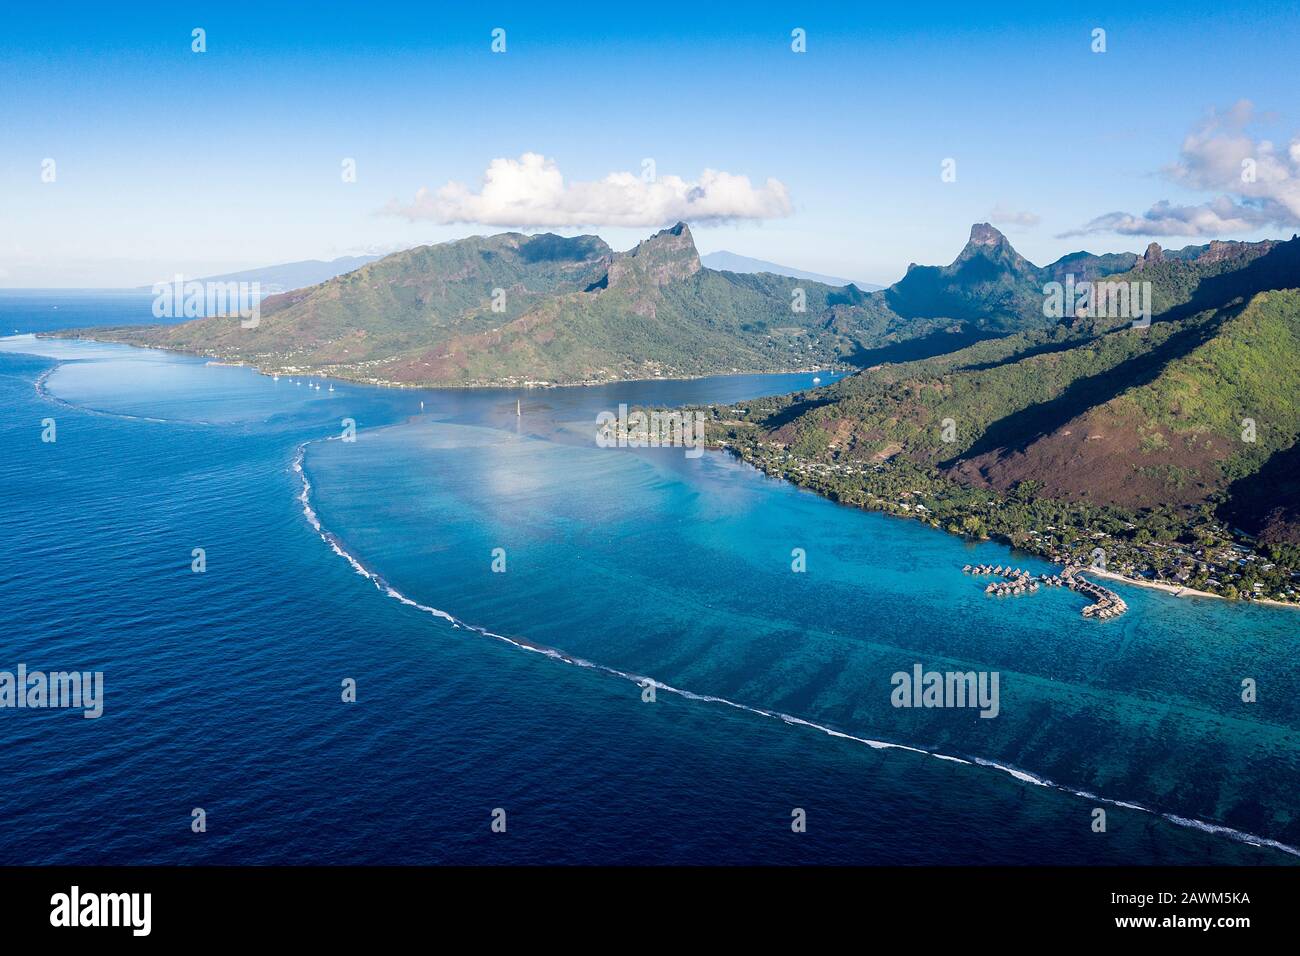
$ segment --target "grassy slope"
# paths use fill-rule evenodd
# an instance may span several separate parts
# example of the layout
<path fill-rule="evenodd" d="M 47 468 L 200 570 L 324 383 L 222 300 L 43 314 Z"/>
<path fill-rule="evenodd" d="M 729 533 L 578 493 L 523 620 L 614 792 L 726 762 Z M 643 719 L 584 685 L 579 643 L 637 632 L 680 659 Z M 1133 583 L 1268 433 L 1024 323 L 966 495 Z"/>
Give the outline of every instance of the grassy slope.
<path fill-rule="evenodd" d="M 1063 498 L 1134 509 L 1205 503 L 1293 448 L 1300 433 L 1300 293 L 1285 288 L 1300 285 L 1300 242 L 1236 249 L 1199 261 L 1151 262 L 1115 280 L 1151 281 L 1158 311 L 1165 313 L 1148 329 L 1135 329 L 1116 320 L 1079 320 L 983 342 L 934 358 L 873 369 L 814 392 L 751 403 L 740 420 L 762 424 L 750 437 L 784 449 L 797 458 L 826 462 L 905 461 L 971 485 L 1006 491 L 1022 482 Z M 1256 442 L 1242 441 L 1242 419 L 1256 421 Z M 944 420 L 954 425 L 945 442 Z"/>
<path fill-rule="evenodd" d="M 1165 504 L 1196 505 L 1225 490 L 1232 479 L 1256 472 L 1271 455 L 1294 444 L 1300 433 L 1300 406 L 1293 400 L 1300 376 L 1300 291 L 1277 291 L 1258 294 L 1245 308 L 1231 307 L 1209 315 L 1196 326 L 1190 320 L 1169 340 L 1180 345 L 1174 350 L 1154 349 L 1144 358 L 1161 360 L 1150 376 L 1126 374 L 1127 387 L 1102 402 L 1083 401 L 1068 419 L 1021 440 L 1021 448 L 995 441 L 996 448 L 960 462 L 955 472 L 967 481 L 980 480 L 1003 490 L 1023 480 L 1037 481 L 1048 494 L 1140 509 Z M 1243 441 L 1243 426 L 1247 417 L 1256 423 L 1255 441 Z"/>
<path fill-rule="evenodd" d="M 398 253 L 310 289 L 266 299 L 258 328 L 245 330 L 235 318 L 206 318 L 175 326 L 86 330 L 89 337 L 184 350 L 273 369 L 292 369 L 381 382 L 470 385 L 540 380 L 563 383 L 650 376 L 684 376 L 741 371 L 773 371 L 872 362 L 895 353 L 930 354 L 947 350 L 952 343 L 1044 325 L 1035 287 L 1043 272 L 1021 258 L 992 227 L 976 226 L 970 244 L 950 267 L 914 269 L 897 287 L 877 294 L 767 274 L 741 275 L 702 269 L 688 229 L 681 225 L 658 233 L 626 253 L 615 254 L 596 237 L 502 235 L 423 247 Z M 1127 258 L 1075 256 L 1084 271 Z M 495 289 L 505 290 L 505 312 L 491 311 Z M 793 308 L 797 289 L 803 297 L 803 309 Z"/>
<path fill-rule="evenodd" d="M 495 331 L 464 333 L 449 341 L 449 348 L 418 349 L 382 366 L 383 372 L 401 380 L 467 383 L 529 379 L 568 382 L 655 375 L 688 376 L 722 372 L 780 370 L 834 364 L 856 350 L 855 327 L 833 332 L 826 329 L 828 313 L 838 290 L 811 282 L 770 275 L 740 275 L 703 269 L 658 288 L 635 283 L 550 298 L 512 321 L 494 324 Z M 791 292 L 797 287 L 804 290 L 808 307 L 802 314 L 791 310 Z"/>
<path fill-rule="evenodd" d="M 400 252 L 318 286 L 265 299 L 259 327 L 245 330 L 234 318 L 205 318 L 173 326 L 95 330 L 96 337 L 184 350 L 259 363 L 320 368 L 336 363 L 370 361 L 451 336 L 459 328 L 493 327 L 518 316 L 544 298 L 584 287 L 603 273 L 610 250 L 594 236 L 549 243 L 550 237 L 509 235 L 424 247 Z M 493 289 L 506 289 L 504 315 L 491 312 Z"/>

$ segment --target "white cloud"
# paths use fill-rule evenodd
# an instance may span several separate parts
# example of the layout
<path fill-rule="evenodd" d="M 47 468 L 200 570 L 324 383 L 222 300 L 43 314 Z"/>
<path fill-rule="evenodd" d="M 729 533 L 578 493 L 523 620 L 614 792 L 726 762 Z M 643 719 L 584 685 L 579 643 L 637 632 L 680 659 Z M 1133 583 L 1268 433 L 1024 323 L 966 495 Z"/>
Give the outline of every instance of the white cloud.
<path fill-rule="evenodd" d="M 1226 195 L 1202 204 L 1176 206 L 1166 200 L 1157 203 L 1144 213 L 1136 214 L 1113 212 L 1097 217 L 1082 227 L 1062 234 L 1066 237 L 1108 232 L 1124 235 L 1213 237 L 1227 234 L 1248 232 L 1281 221 L 1257 206 L 1239 204 Z"/>
<path fill-rule="evenodd" d="M 1062 236 L 1109 232 L 1131 235 L 1210 236 L 1246 232 L 1269 226 L 1288 227 L 1300 224 L 1300 137 L 1281 147 L 1267 139 L 1254 140 L 1245 129 L 1259 118 L 1250 102 L 1242 100 L 1223 113 L 1214 113 L 1184 139 L 1178 160 L 1162 171 L 1173 182 L 1193 190 L 1221 193 L 1217 198 L 1197 204 L 1176 205 L 1165 199 L 1139 215 L 1112 211 Z"/>
<path fill-rule="evenodd" d="M 410 205 L 391 201 L 383 211 L 412 220 L 431 220 L 442 224 L 465 223 L 524 228 L 601 226 L 654 227 L 681 221 L 702 223 L 779 218 L 791 215 L 792 208 L 785 185 L 772 178 L 756 188 L 746 176 L 707 169 L 693 182 L 674 176 L 660 176 L 650 182 L 631 172 L 613 172 L 599 181 L 566 183 L 554 161 L 535 153 L 524 153 L 519 159 L 495 158 L 485 172 L 481 189 L 477 192 L 453 181 L 432 192 L 422 187 Z"/>
<path fill-rule="evenodd" d="M 1031 211 L 1016 210 L 999 203 L 988 213 L 987 220 L 992 223 L 1029 228 L 1036 226 L 1040 223 L 1041 217 Z"/>

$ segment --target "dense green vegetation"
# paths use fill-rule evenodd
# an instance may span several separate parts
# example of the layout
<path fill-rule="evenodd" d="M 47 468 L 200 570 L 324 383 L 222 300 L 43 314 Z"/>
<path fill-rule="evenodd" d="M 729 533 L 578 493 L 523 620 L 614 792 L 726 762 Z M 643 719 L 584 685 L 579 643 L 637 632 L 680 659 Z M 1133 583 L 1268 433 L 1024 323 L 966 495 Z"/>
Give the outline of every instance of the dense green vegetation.
<path fill-rule="evenodd" d="M 1218 591 L 1290 598 L 1300 540 L 1300 262 L 1300 242 L 1218 243 L 1166 253 L 1153 243 L 1144 255 L 1074 253 L 1042 268 L 1024 260 L 992 226 L 977 224 L 957 260 L 945 267 L 914 266 L 892 287 L 872 293 L 763 273 L 744 275 L 702 268 L 689 229 L 680 223 L 619 254 L 595 237 L 500 235 L 407 250 L 317 286 L 266 300 L 259 328 L 242 330 L 237 319 L 213 318 L 165 327 L 89 331 L 90 337 L 188 350 L 260 367 L 398 384 L 566 384 L 621 379 L 854 366 L 864 370 L 823 389 L 712 410 L 715 438 L 757 465 L 847 503 L 917 517 L 959 534 L 1000 537 L 1037 553 L 1079 559 L 1103 545 L 1115 569 Z M 1095 280 L 1149 284 L 1155 321 L 1142 328 L 1125 316 L 1046 315 L 1044 282 Z"/>
<path fill-rule="evenodd" d="M 821 461 L 764 441 L 762 427 L 727 419 L 729 409 L 711 409 L 715 417 L 711 443 L 730 450 L 768 474 L 816 491 L 840 503 L 925 522 L 952 533 L 975 539 L 998 539 L 1022 550 L 1062 563 L 1094 565 L 1100 548 L 1107 569 L 1132 578 L 1183 586 L 1232 598 L 1251 598 L 1300 602 L 1300 546 L 1265 543 L 1245 539 L 1217 517 L 1216 509 L 1223 499 L 1218 496 L 1193 509 L 1177 509 L 1162 505 L 1136 510 L 1049 497 L 1032 481 L 1022 482 L 1006 493 L 962 484 L 935 470 L 902 458 L 871 464 Z"/>
<path fill-rule="evenodd" d="M 1043 555 L 1087 561 L 1094 547 L 1103 547 L 1113 570 L 1227 594 L 1293 600 L 1300 555 L 1300 401 L 1300 241 L 1247 245 L 1212 244 L 1193 257 L 1160 258 L 1158 248 L 1121 280 L 1148 278 L 1165 308 L 1148 329 L 1109 319 L 1067 319 L 1053 328 L 1028 330 L 925 359 L 873 368 L 820 389 L 712 410 L 715 440 L 755 464 L 846 503 L 921 519 L 955 533 L 997 537 Z"/>
<path fill-rule="evenodd" d="M 259 327 L 245 330 L 235 318 L 206 318 L 175 326 L 89 330 L 91 337 L 190 351 L 269 370 L 322 374 L 388 384 L 464 385 L 597 382 L 618 379 L 871 365 L 900 350 L 926 355 L 1011 330 L 1047 328 L 1038 284 L 1046 273 L 1026 261 L 990 226 L 977 226 L 966 249 L 950 267 L 913 269 L 892 289 L 871 293 L 764 273 L 744 275 L 702 268 L 688 228 L 681 224 L 659 233 L 625 253 L 615 253 L 599 238 L 509 234 L 427 246 L 395 254 L 317 286 L 265 300 Z M 1132 258 L 1079 255 L 1071 258 L 1091 272 L 1131 264 Z"/>

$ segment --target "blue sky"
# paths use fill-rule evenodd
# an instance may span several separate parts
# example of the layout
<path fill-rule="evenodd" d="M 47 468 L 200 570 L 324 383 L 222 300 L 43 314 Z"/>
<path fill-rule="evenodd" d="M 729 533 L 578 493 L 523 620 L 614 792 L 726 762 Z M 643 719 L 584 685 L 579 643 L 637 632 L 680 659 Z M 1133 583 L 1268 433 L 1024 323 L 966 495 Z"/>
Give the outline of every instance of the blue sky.
<path fill-rule="evenodd" d="M 1070 6 L 822 5 L 785 4 L 748 8 L 701 4 L 475 5 L 448 12 L 434 4 L 240 5 L 51 6 L 9 10 L 0 43 L 0 287 L 138 285 L 178 272 L 199 275 L 290 260 L 379 252 L 506 228 L 412 213 L 418 190 L 458 182 L 475 194 L 490 163 L 538 153 L 572 183 L 598 181 L 653 159 L 658 175 L 696 183 L 707 168 L 749 178 L 756 191 L 776 179 L 789 207 L 727 222 L 691 223 L 702 252 L 722 249 L 861 280 L 894 281 L 911 261 L 943 264 L 961 250 L 972 222 L 994 219 L 1022 253 L 1040 264 L 1076 249 L 1107 250 L 1291 234 L 1300 109 L 1293 59 L 1300 46 L 1300 12 L 1284 4 L 1149 3 Z M 1271 182 L 1234 193 L 1222 174 L 1243 136 L 1264 155 Z M 553 232 L 597 232 L 622 249 L 655 230 L 611 221 L 553 228 Z M 1201 209 L 1224 194 L 1250 215 Z M 507 53 L 491 53 L 491 30 L 506 29 Z M 807 53 L 791 52 L 791 29 L 807 31 Z M 190 51 L 194 27 L 206 29 L 207 53 Z M 1096 27 L 1106 29 L 1106 53 L 1090 51 Z M 356 161 L 356 182 L 342 182 L 343 159 Z M 945 158 L 957 161 L 954 183 L 939 175 Z M 40 179 L 46 158 L 55 160 L 55 181 Z M 1162 200 L 1181 214 L 1147 215 Z"/>

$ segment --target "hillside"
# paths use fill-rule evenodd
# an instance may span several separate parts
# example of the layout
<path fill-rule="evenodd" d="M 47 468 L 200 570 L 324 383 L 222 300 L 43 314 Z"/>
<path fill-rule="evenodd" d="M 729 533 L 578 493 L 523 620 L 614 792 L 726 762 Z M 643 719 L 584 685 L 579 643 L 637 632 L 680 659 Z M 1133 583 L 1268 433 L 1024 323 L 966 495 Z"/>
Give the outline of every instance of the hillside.
<path fill-rule="evenodd" d="M 677 224 L 619 254 L 597 237 L 508 234 L 473 238 L 399 252 L 316 286 L 264 299 L 259 327 L 245 330 L 235 317 L 211 317 L 169 326 L 99 329 L 80 332 L 85 337 L 187 351 L 279 371 L 314 373 L 384 384 L 465 385 L 598 382 L 622 379 L 855 366 L 929 355 L 1017 330 L 1045 327 L 1040 295 L 1033 297 L 1044 272 L 1021 258 L 992 226 L 978 225 L 957 261 L 947 267 L 916 267 L 897 285 L 875 293 L 765 272 L 745 274 L 704 268 L 686 224 Z M 1100 271 L 1132 262 L 1083 254 L 1079 267 Z"/>
<path fill-rule="evenodd" d="M 912 515 L 964 534 L 1000 536 L 1044 554 L 1085 556 L 1102 540 L 1121 566 L 1209 587 L 1236 588 L 1242 573 L 1205 560 L 1210 548 L 1250 535 L 1275 558 L 1264 587 L 1295 593 L 1276 565 L 1300 568 L 1300 490 L 1294 477 L 1300 452 L 1300 242 L 1217 242 L 1167 252 L 1152 242 L 1143 255 L 1074 253 L 1042 268 L 1028 261 L 993 227 L 979 223 L 949 266 L 912 266 L 898 284 L 872 292 L 764 272 L 744 274 L 704 267 L 687 226 L 679 223 L 619 253 L 594 236 L 501 234 L 406 250 L 313 287 L 265 299 L 259 327 L 245 330 L 235 318 L 206 318 L 171 326 L 88 330 L 66 334 L 190 351 L 273 370 L 322 374 L 380 383 L 441 385 L 556 384 L 839 366 L 860 370 L 824 389 L 712 410 L 715 436 L 753 463 L 846 502 Z M 1070 278 L 1141 284 L 1150 291 L 1153 320 L 1146 328 L 1105 312 L 1047 310 L 1045 284 Z"/>
<path fill-rule="evenodd" d="M 714 411 L 728 442 L 753 461 L 846 499 L 896 510 L 919 491 L 930 520 L 952 519 L 958 531 L 1042 532 L 1025 514 L 1018 523 L 996 509 L 1029 493 L 1048 524 L 1070 525 L 1079 533 L 1140 537 L 1134 524 L 1156 526 L 1172 541 L 1190 529 L 1241 528 L 1277 553 L 1300 542 L 1300 497 L 1294 480 L 1300 419 L 1300 238 L 1284 243 L 1213 243 L 1186 256 L 1166 256 L 1155 245 L 1114 281 L 1151 281 L 1157 315 L 1148 329 L 1122 319 L 1067 318 L 1050 328 L 1024 331 L 921 360 L 884 365 L 807 393 Z"/>
<path fill-rule="evenodd" d="M 394 254 L 316 286 L 263 299 L 259 327 L 246 330 L 236 318 L 212 317 L 171 326 L 94 330 L 86 334 L 130 343 L 197 352 L 226 360 L 241 360 L 269 368 L 328 369 L 337 366 L 360 370 L 433 340 L 446 341 L 458 334 L 470 334 L 508 322 L 549 297 L 583 289 L 603 275 L 613 252 L 597 237 L 568 238 L 508 234 L 412 249 Z M 492 289 L 505 288 L 504 313 L 492 313 Z"/>

